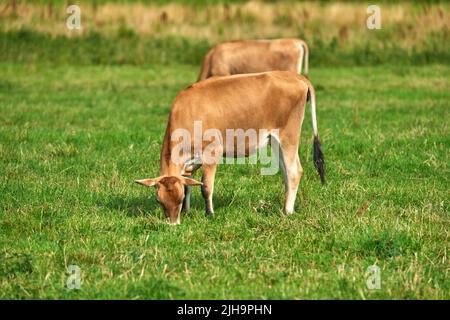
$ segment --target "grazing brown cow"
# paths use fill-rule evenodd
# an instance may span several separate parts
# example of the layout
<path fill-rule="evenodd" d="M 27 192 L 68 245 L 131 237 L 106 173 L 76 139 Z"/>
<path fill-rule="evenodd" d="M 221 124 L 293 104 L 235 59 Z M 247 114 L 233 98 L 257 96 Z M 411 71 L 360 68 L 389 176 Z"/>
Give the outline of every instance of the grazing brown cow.
<path fill-rule="evenodd" d="M 314 162 L 323 183 L 324 181 L 324 162 L 318 138 L 314 89 L 309 80 L 300 75 L 285 71 L 274 71 L 262 73 L 238 75 L 212 78 L 192 85 L 178 94 L 171 109 L 163 143 L 160 160 L 160 176 L 156 178 L 137 180 L 140 185 L 157 187 L 157 197 L 164 210 L 166 216 L 171 224 L 179 224 L 183 200 L 185 196 L 184 186 L 202 185 L 202 193 L 206 203 L 206 214 L 213 214 L 213 204 L 212 197 L 217 163 L 207 157 L 206 150 L 212 151 L 216 155 L 236 158 L 249 156 L 268 143 L 274 141 L 280 155 L 279 159 L 285 180 L 285 212 L 289 214 L 294 212 L 294 204 L 298 187 L 303 170 L 298 155 L 300 136 L 307 98 L 310 99 L 314 137 Z M 225 137 L 229 129 L 238 130 L 258 130 L 264 134 L 256 141 L 245 140 L 243 148 L 236 151 L 234 141 L 225 143 L 221 137 Z M 213 129 L 219 137 L 214 139 L 214 143 L 196 130 L 196 124 L 201 123 L 203 133 Z M 187 177 L 192 175 L 200 166 L 203 172 L 202 183 Z M 180 132 L 195 137 L 187 142 L 181 138 Z"/>
<path fill-rule="evenodd" d="M 219 44 L 210 49 L 205 57 L 198 80 L 201 81 L 213 76 L 223 76 L 237 74 L 262 72 L 279 70 L 295 72 L 301 74 L 304 62 L 304 75 L 308 73 L 309 50 L 307 45 L 303 40 L 295 39 L 277 39 L 273 40 L 249 40 L 228 42 Z"/>

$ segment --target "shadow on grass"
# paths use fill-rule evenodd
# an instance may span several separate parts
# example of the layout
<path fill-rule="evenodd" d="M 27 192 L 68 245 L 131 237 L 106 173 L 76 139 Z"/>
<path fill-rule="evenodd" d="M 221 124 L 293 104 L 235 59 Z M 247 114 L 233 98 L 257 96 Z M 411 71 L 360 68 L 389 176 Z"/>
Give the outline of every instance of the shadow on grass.
<path fill-rule="evenodd" d="M 154 192 L 147 196 L 131 197 L 127 195 L 115 194 L 109 196 L 99 195 L 97 202 L 98 206 L 117 212 L 125 213 L 129 217 L 148 216 L 163 217 L 163 211 L 156 199 L 156 195 Z M 191 211 L 189 215 L 194 214 L 194 211 L 204 213 L 205 211 L 205 203 L 201 193 L 193 190 L 191 197 L 191 203 L 190 205 Z M 230 202 L 232 199 L 226 195 L 216 193 L 213 198 L 214 204 L 214 209 L 217 210 L 224 209 L 230 206 Z"/>
<path fill-rule="evenodd" d="M 155 196 L 147 197 L 144 196 L 140 197 L 130 197 L 118 195 L 112 195 L 111 197 L 105 198 L 99 200 L 99 205 L 115 211 L 123 211 L 129 216 L 152 215 L 158 216 L 161 214 L 160 207 L 156 200 Z"/>
<path fill-rule="evenodd" d="M 214 210 L 220 209 L 229 206 L 230 202 L 232 198 L 217 192 L 213 194 L 213 202 Z M 200 192 L 192 192 L 191 197 L 191 206 L 190 204 L 191 209 L 195 209 L 201 212 L 205 212 L 205 201 L 202 196 Z"/>
<path fill-rule="evenodd" d="M 162 210 L 156 199 L 156 195 L 137 197 L 130 197 L 118 195 L 109 196 L 111 197 L 99 199 L 98 204 L 111 210 L 118 211 L 124 211 L 129 216 L 151 215 L 158 216 L 162 214 Z M 205 203 L 201 195 L 193 194 L 191 196 L 191 210 L 195 209 L 202 212 L 205 210 Z M 214 205 L 215 209 L 226 207 L 229 201 L 229 200 L 218 195 L 214 197 Z"/>

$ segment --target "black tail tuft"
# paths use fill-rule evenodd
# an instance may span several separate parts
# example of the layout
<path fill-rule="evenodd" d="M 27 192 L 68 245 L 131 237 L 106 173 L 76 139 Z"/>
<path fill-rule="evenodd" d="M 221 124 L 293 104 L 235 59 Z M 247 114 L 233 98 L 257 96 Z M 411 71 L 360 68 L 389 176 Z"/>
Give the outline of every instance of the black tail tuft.
<path fill-rule="evenodd" d="M 313 156 L 314 164 L 319 174 L 322 185 L 323 184 L 325 183 L 325 171 L 324 167 L 325 163 L 324 160 L 324 156 L 321 150 L 319 141 L 318 136 L 314 136 L 314 144 L 313 142 L 314 150 L 314 154 Z"/>

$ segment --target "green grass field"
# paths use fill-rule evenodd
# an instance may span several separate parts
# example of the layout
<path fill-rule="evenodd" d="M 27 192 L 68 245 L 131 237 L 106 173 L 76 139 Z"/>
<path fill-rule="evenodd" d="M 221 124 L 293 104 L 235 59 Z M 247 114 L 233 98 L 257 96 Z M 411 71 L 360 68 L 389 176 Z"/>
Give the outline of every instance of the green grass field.
<path fill-rule="evenodd" d="M 275 299 L 286 298 L 389 299 L 450 299 L 450 283 L 448 275 L 449 193 L 449 67 L 441 65 L 414 67 L 387 66 L 344 68 L 313 68 L 310 77 L 316 87 L 319 129 L 327 165 L 327 185 L 321 185 L 312 163 L 310 112 L 307 108 L 299 153 L 305 172 L 297 199 L 295 215 L 282 215 L 284 188 L 281 175 L 261 176 L 256 165 L 222 165 L 218 170 L 215 195 L 216 216 L 212 220 L 205 218 L 200 189 L 194 189 L 191 214 L 182 216 L 182 225 L 175 227 L 166 225 L 153 191 L 134 184 L 133 179 L 158 175 L 160 147 L 171 102 L 179 91 L 196 79 L 198 67 L 188 65 L 152 66 L 80 66 L 1 63 L 0 68 L 0 268 L 0 298 L 69 298 L 126 298 L 133 299 L 252 298 Z M 366 286 L 366 270 L 371 264 L 381 267 L 381 290 L 369 290 Z M 66 289 L 69 264 L 81 267 L 82 284 L 80 290 Z"/>

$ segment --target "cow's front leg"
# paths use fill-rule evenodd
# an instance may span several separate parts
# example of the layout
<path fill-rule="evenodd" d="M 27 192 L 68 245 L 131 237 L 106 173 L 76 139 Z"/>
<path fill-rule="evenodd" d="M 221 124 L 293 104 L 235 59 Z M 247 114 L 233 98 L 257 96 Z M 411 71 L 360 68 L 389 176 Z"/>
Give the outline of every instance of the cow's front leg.
<path fill-rule="evenodd" d="M 193 187 L 186 185 L 184 186 L 185 196 L 183 200 L 182 208 L 182 212 L 189 213 L 190 209 L 190 204 L 191 188 Z M 187 177 L 190 178 L 192 178 L 192 176 Z"/>
<path fill-rule="evenodd" d="M 209 165 L 203 165 L 202 169 L 203 173 L 202 182 L 203 184 L 201 188 L 202 194 L 205 201 L 206 214 L 209 216 L 212 216 L 214 212 L 213 206 L 213 202 L 212 197 L 213 199 L 214 182 L 217 165 L 218 164 L 213 164 Z"/>

